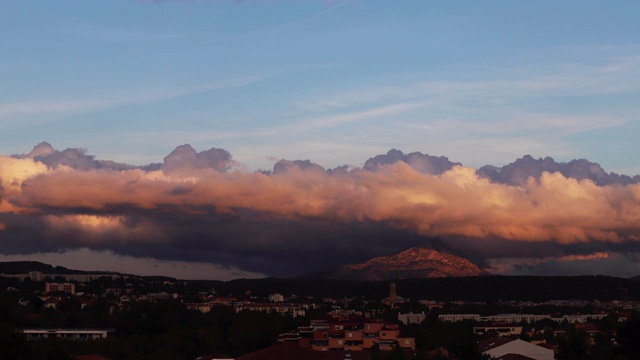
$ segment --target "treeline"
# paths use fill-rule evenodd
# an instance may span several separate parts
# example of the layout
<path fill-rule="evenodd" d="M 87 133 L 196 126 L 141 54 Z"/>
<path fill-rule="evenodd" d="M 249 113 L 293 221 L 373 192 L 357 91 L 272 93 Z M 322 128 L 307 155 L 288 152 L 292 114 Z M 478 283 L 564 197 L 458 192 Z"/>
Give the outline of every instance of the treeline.
<path fill-rule="evenodd" d="M 303 319 L 294 319 L 266 313 L 244 311 L 236 314 L 231 307 L 221 306 L 215 307 L 207 314 L 189 310 L 178 300 L 167 300 L 155 302 L 131 302 L 118 311 L 103 301 L 81 309 L 79 303 L 70 299 L 57 310 L 41 309 L 35 313 L 13 312 L 14 308 L 7 308 L 6 303 L 0 306 L 0 359 L 26 359 L 69 360 L 72 355 L 98 354 L 114 360 L 137 359 L 143 360 L 150 359 L 192 359 L 215 352 L 235 356 L 274 345 L 278 334 L 293 329 L 302 324 Z M 39 340 L 30 340 L 15 330 L 23 327 L 46 328 L 112 328 L 116 330 L 106 338 L 90 341 L 74 341 L 53 339 Z"/>
<path fill-rule="evenodd" d="M 264 296 L 276 292 L 306 296 L 320 297 L 327 296 L 336 298 L 351 297 L 383 298 L 389 295 L 389 283 L 395 282 L 398 295 L 412 300 L 423 299 L 438 301 L 464 300 L 469 301 L 543 301 L 563 299 L 594 300 L 606 301 L 619 300 L 640 300 L 640 282 L 635 280 L 603 276 L 546 277 L 524 276 L 480 276 L 482 277 L 407 279 L 375 282 L 319 279 L 295 278 L 284 279 L 280 278 L 252 279 L 235 280 L 227 282 L 193 282 L 204 289 L 214 287 L 219 294 L 241 294 L 249 292 L 258 296 Z"/>

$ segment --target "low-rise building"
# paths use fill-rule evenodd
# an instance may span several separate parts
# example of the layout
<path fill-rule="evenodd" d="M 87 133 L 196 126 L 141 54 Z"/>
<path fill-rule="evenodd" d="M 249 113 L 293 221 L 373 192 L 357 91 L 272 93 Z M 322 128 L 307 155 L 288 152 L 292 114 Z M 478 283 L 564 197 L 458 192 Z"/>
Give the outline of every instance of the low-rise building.
<path fill-rule="evenodd" d="M 212 307 L 211 303 L 184 303 L 185 307 L 190 310 L 195 310 L 205 314 L 210 312 Z"/>
<path fill-rule="evenodd" d="M 281 334 L 278 339 L 279 342 L 296 342 L 300 345 L 310 347 L 314 350 L 321 351 L 337 350 L 352 351 L 370 350 L 377 343 L 381 351 L 390 351 L 397 345 L 406 350 L 415 350 L 415 338 L 403 336 L 397 324 L 386 323 L 380 320 L 357 317 L 349 318 L 338 318 L 322 321 L 313 321 L 309 327 L 299 327 L 297 331 Z"/>
<path fill-rule="evenodd" d="M 445 322 L 455 322 L 467 320 L 480 321 L 480 314 L 443 314 L 438 316 L 438 320 Z"/>
<path fill-rule="evenodd" d="M 305 316 L 306 312 L 303 308 L 291 303 L 263 303 L 244 302 L 240 303 L 237 303 L 233 305 L 235 312 L 237 313 L 244 310 L 255 311 L 260 311 L 270 313 L 275 313 L 281 315 L 288 315 L 294 317 Z"/>
<path fill-rule="evenodd" d="M 481 322 L 502 323 L 520 323 L 522 322 L 531 323 L 547 319 L 555 321 L 559 323 L 564 322 L 573 323 L 586 323 L 589 319 L 598 320 L 606 318 L 607 314 L 585 314 L 553 316 L 546 314 L 540 314 L 536 315 L 532 314 L 503 314 L 484 316 L 477 314 L 443 314 L 438 316 L 439 321 L 454 322 L 469 320 Z"/>
<path fill-rule="evenodd" d="M 417 314 L 412 313 L 404 314 L 398 314 L 398 321 L 399 321 L 406 325 L 411 324 L 419 324 L 423 322 L 425 320 L 426 316 L 424 312 Z"/>
<path fill-rule="evenodd" d="M 270 302 L 284 302 L 284 297 L 283 295 L 278 293 L 270 294 L 268 298 Z"/>
<path fill-rule="evenodd" d="M 90 340 L 107 338 L 109 332 L 114 332 L 114 329 L 19 329 L 16 331 L 24 334 L 28 340 L 47 339 L 85 340 Z"/>

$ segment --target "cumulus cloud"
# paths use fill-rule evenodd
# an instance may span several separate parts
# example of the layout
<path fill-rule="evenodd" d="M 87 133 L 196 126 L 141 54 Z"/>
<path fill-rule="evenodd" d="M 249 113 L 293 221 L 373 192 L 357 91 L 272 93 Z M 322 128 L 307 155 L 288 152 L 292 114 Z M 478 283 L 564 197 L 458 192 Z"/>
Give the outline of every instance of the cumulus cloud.
<path fill-rule="evenodd" d="M 237 267 L 249 271 L 282 275 L 297 274 L 386 254 L 438 237 L 449 247 L 476 257 L 479 262 L 491 258 L 531 256 L 529 251 L 536 248 L 540 256 L 582 256 L 590 250 L 611 247 L 640 247 L 640 185 L 630 181 L 603 186 L 589 177 L 567 176 L 561 172 L 533 171 L 533 175 L 516 182 L 501 181 L 447 159 L 418 153 L 404 154 L 397 150 L 369 159 L 362 169 L 345 167 L 328 171 L 308 160 L 278 161 L 271 173 L 240 171 L 227 151 L 215 148 L 197 153 L 190 145 L 181 145 L 159 164 L 142 167 L 105 165 L 80 150 L 57 151 L 41 143 L 29 154 L 0 158 L 0 221 L 5 253 L 21 253 L 86 248 L 137 257 L 208 262 Z M 59 158 L 69 159 L 72 153 L 84 161 L 52 161 Z M 505 254 L 504 244 L 513 251 Z"/>

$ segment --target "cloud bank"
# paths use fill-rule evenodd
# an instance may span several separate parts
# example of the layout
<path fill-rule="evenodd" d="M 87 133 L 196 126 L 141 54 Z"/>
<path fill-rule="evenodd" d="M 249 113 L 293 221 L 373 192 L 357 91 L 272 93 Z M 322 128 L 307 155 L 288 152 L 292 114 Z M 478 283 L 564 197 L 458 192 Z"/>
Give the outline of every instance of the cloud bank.
<path fill-rule="evenodd" d="M 396 149 L 369 159 L 362 168 L 345 166 L 328 170 L 308 160 L 281 160 L 269 171 L 246 172 L 226 150 L 214 148 L 198 152 L 189 145 L 180 145 L 160 163 L 136 166 L 95 159 L 83 149 L 56 150 L 44 142 L 27 154 L 0 156 L 0 252 L 7 255 L 59 252 L 82 249 L 108 252 L 131 257 L 218 264 L 249 272 L 277 275 L 297 275 L 387 254 L 412 246 L 436 241 L 487 266 L 488 259 L 556 257 L 557 261 L 601 259 L 604 252 L 640 251 L 640 178 L 607 173 L 597 164 L 582 160 L 559 164 L 550 158 L 536 159 L 526 156 L 504 167 L 487 166 L 477 170 L 442 158 L 419 153 L 405 154 Z"/>

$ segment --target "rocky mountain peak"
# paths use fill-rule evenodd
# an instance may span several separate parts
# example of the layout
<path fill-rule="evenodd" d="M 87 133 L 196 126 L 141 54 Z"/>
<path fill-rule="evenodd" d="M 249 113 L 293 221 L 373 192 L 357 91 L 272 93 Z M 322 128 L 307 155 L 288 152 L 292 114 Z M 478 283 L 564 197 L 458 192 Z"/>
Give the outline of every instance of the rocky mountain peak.
<path fill-rule="evenodd" d="M 461 277 L 470 276 L 477 276 L 485 274 L 479 267 L 466 259 L 446 252 L 423 247 L 413 247 L 393 255 L 378 257 L 362 263 L 342 266 L 330 274 L 329 277 L 340 279 L 368 280 L 375 281 L 403 278 Z"/>

